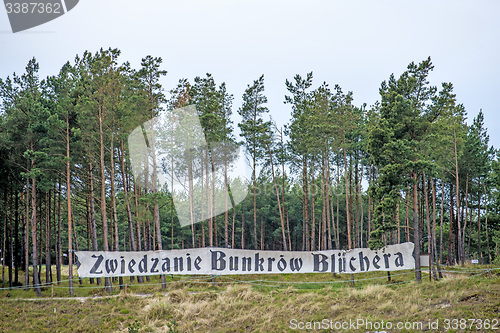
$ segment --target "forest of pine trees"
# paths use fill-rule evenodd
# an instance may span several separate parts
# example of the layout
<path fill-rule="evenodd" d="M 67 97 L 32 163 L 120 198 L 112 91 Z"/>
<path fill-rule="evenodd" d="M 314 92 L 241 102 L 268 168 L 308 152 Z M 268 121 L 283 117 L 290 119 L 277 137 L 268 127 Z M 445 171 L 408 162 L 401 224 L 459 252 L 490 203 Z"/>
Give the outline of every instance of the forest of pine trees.
<path fill-rule="evenodd" d="M 177 87 L 163 87 L 160 82 L 167 73 L 159 57 L 146 56 L 137 70 L 121 60 L 119 49 L 102 49 L 96 53 L 86 52 L 65 64 L 56 75 L 40 79 L 37 59 L 30 60 L 24 73 L 0 79 L 0 245 L 2 261 L 2 287 L 38 285 L 44 281 L 61 282 L 61 265 L 73 265 L 73 251 L 91 250 L 110 251 L 136 251 L 213 246 L 252 249 L 306 251 L 363 247 L 379 248 L 385 245 L 409 241 L 416 243 L 415 254 L 430 253 L 435 274 L 440 265 L 462 264 L 473 257 L 481 263 L 498 262 L 498 244 L 500 240 L 500 165 L 497 158 L 498 152 L 490 145 L 482 111 L 467 124 L 467 112 L 454 93 L 452 83 L 431 86 L 428 77 L 433 68 L 430 58 L 418 63 L 411 63 L 400 76 L 389 75 L 380 87 L 380 101 L 371 106 L 353 104 L 353 92 L 344 92 L 340 86 L 313 82 L 313 73 L 286 79 L 287 96 L 282 97 L 292 116 L 283 128 L 272 120 L 267 104 L 264 75 L 249 83 L 242 96 L 242 106 L 234 106 L 230 88 L 209 74 L 191 79 L 180 79 Z M 180 227 L 169 189 L 147 188 L 135 181 L 131 167 L 127 138 L 132 130 L 161 113 L 188 105 L 195 105 L 207 142 L 231 142 L 245 149 L 251 173 L 247 198 L 242 203 L 220 215 L 190 226 Z M 208 197 L 215 185 L 208 172 L 213 166 L 206 152 L 205 192 Z M 32 272 L 21 282 L 18 273 L 32 267 Z M 232 117 L 236 111 L 241 122 L 236 124 Z M 90 281 L 108 286 L 111 281 Z M 421 279 L 418 262 L 415 278 Z M 42 265 L 46 265 L 45 276 L 40 273 Z"/>

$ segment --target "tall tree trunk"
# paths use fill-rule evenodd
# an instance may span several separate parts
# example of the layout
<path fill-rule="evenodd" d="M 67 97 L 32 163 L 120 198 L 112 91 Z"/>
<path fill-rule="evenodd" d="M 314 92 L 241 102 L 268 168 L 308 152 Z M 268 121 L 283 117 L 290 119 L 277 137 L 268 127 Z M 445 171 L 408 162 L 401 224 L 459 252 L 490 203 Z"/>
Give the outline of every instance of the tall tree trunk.
<path fill-rule="evenodd" d="M 417 187 L 418 175 L 414 170 L 412 177 L 414 182 L 413 185 L 413 216 L 414 238 L 414 245 L 415 267 L 415 276 L 417 283 L 422 281 L 421 273 L 420 250 L 420 231 L 418 209 L 418 196 Z"/>
<path fill-rule="evenodd" d="M 355 193 L 354 192 L 355 199 L 354 197 L 355 204 L 354 202 L 355 208 L 355 235 L 354 240 L 355 238 L 354 246 L 359 248 L 360 244 L 360 223 L 359 200 L 359 189 L 358 185 L 359 181 L 359 165 L 357 148 L 354 153 L 355 159 L 354 173 Z"/>
<path fill-rule="evenodd" d="M 340 206 L 340 195 L 339 191 L 340 183 L 340 167 L 339 160 L 337 160 L 337 184 L 336 189 L 337 193 L 336 194 L 336 229 L 337 233 L 336 235 L 337 249 L 341 249 L 340 241 L 340 237 L 339 220 L 340 216 L 339 212 Z"/>
<path fill-rule="evenodd" d="M 349 208 L 351 223 L 351 239 L 352 247 L 355 248 L 357 239 L 356 238 L 357 236 L 355 228 L 356 228 L 356 224 L 355 213 L 354 216 L 354 223 L 353 220 L 353 195 L 352 190 L 353 192 L 353 185 L 352 187 L 353 181 L 353 158 L 351 154 L 349 154 L 349 165 L 348 170 L 349 170 L 348 174 L 349 180 L 349 191 L 348 195 L 349 199 Z"/>
<path fill-rule="evenodd" d="M 74 295 L 73 284 L 73 258 L 72 235 L 72 221 L 73 215 L 72 211 L 71 194 L 71 180 L 70 157 L 69 124 L 69 116 L 67 113 L 66 122 L 66 176 L 67 198 L 68 226 L 68 244 L 69 276 L 68 275 L 69 282 L 69 291 L 70 295 Z"/>
<path fill-rule="evenodd" d="M 53 204 L 51 209 L 52 211 L 51 219 L 53 223 L 52 224 L 53 231 L 54 235 L 53 238 L 54 246 L 53 244 L 54 252 L 54 258 L 58 257 L 57 256 L 57 246 L 58 248 L 57 241 L 58 234 L 57 227 L 57 195 L 56 184 L 54 184 L 52 188 L 52 200 Z M 56 268 L 56 281 L 57 279 L 57 266 Z M 51 281 L 53 281 L 52 274 L 51 272 Z M 57 259 L 56 259 L 54 263 L 54 265 L 56 265 Z M 60 179 L 57 179 L 58 184 L 59 183 Z"/>
<path fill-rule="evenodd" d="M 174 190 L 173 188 L 174 184 L 173 177 L 173 172 L 174 168 L 173 157 L 171 160 L 171 185 L 170 196 L 171 224 L 171 250 L 173 250 L 174 246 L 174 209 L 173 194 Z M 202 218 L 201 225 L 202 223 L 202 227 L 203 247 L 204 245 L 204 238 L 203 217 L 203 204 L 202 202 L 201 210 Z M 203 169 L 201 172 L 201 177 L 203 177 Z M 201 179 L 201 183 L 203 187 L 203 180 L 203 179 Z M 203 189 L 202 187 L 201 193 L 202 191 L 202 197 L 203 195 Z M 200 200 L 203 202 L 203 198 Z"/>
<path fill-rule="evenodd" d="M 302 190 L 303 198 L 303 232 L 302 251 L 306 251 L 309 248 L 307 243 L 308 237 L 308 232 L 307 228 L 308 222 L 308 184 L 307 165 L 307 161 L 306 156 L 303 156 L 303 176 L 302 174 L 303 182 L 303 192 Z"/>
<path fill-rule="evenodd" d="M 218 246 L 217 227 L 217 219 L 215 215 L 215 206 L 216 202 L 215 197 L 215 171 L 216 171 L 215 167 L 214 154 L 212 150 L 211 153 L 211 165 L 212 169 L 211 186 L 211 204 L 210 206 L 212 219 L 213 235 L 214 239 L 215 237 L 215 246 Z M 213 242 L 212 240 L 212 245 L 210 246 L 213 246 Z"/>
<path fill-rule="evenodd" d="M 287 232 L 286 230 L 288 237 L 288 246 L 291 251 L 292 249 L 291 236 L 290 231 L 288 215 L 288 211 L 285 200 L 285 160 L 286 159 L 282 158 L 282 195 L 283 211 L 284 215 L 286 210 L 287 226 Z M 285 148 L 283 138 L 283 130 L 281 130 L 280 132 L 279 130 L 280 135 L 280 139 L 283 155 L 285 151 Z"/>
<path fill-rule="evenodd" d="M 322 231 L 320 235 L 321 241 L 320 248 L 318 249 L 322 250 L 326 250 L 327 248 L 327 219 L 326 214 L 328 210 L 326 199 L 326 189 L 325 191 L 326 184 L 326 180 L 325 182 L 326 176 L 326 166 L 325 157 L 323 157 L 322 166 L 321 188 L 322 206 L 322 228 L 321 226 Z"/>
<path fill-rule="evenodd" d="M 291 242 L 291 238 L 290 231 L 288 235 L 289 243 L 289 247 L 292 252 L 294 248 L 295 247 L 293 247 Z M 289 219 L 288 208 L 286 211 L 287 226 L 287 230 L 289 230 Z"/>
<path fill-rule="evenodd" d="M 72 215 L 71 222 L 72 220 L 72 228 L 74 244 L 77 252 L 79 251 L 79 246 L 78 239 L 76 235 L 76 228 L 74 215 L 74 211 L 73 210 L 71 211 Z M 79 284 L 82 285 L 83 283 L 82 279 L 83 278 L 79 277 Z M 74 252 L 73 250 L 73 252 L 73 263 L 75 259 Z"/>
<path fill-rule="evenodd" d="M 30 214 L 29 207 L 30 197 L 30 193 L 29 178 L 27 178 L 26 181 L 26 187 L 25 206 L 26 214 L 24 222 L 25 238 L 25 250 L 24 254 L 25 258 L 24 260 L 25 268 L 25 290 L 27 291 L 28 290 L 29 282 L 29 232 L 30 234 L 29 225 L 29 218 Z"/>
<path fill-rule="evenodd" d="M 468 219 L 468 191 L 469 175 L 467 172 L 466 179 L 466 183 L 465 202 L 465 214 L 464 223 L 462 231 L 462 235 L 461 237 L 462 243 L 460 244 L 461 248 L 461 252 L 463 257 L 463 262 L 465 259 L 465 241 L 466 231 Z"/>
<path fill-rule="evenodd" d="M 242 224 L 241 231 L 241 249 L 245 249 L 245 237 L 244 239 L 245 231 L 245 211 L 243 207 L 242 206 L 241 215 L 242 213 L 241 222 L 241 226 Z"/>
<path fill-rule="evenodd" d="M 100 167 L 101 199 L 100 205 L 101 217 L 103 232 L 103 251 L 109 251 L 108 236 L 107 209 L 106 200 L 106 180 L 105 169 L 104 136 L 104 132 L 103 123 L 104 119 L 103 114 L 103 106 L 99 104 L 99 118 L 100 158 Z M 110 278 L 106 276 L 105 281 L 105 285 L 106 289 L 110 292 L 112 291 L 112 287 Z"/>
<path fill-rule="evenodd" d="M 442 278 L 442 274 L 439 259 L 438 261 L 437 252 L 436 231 L 436 180 L 431 177 L 432 197 L 433 216 L 432 219 L 432 238 L 433 258 L 432 258 L 436 265 L 439 278 Z"/>
<path fill-rule="evenodd" d="M 453 233 L 455 216 L 454 212 L 453 191 L 453 183 L 450 183 L 450 214 L 449 231 L 448 252 L 448 265 L 454 265 L 455 261 L 454 259 L 453 248 L 453 238 L 454 240 Z"/>
<path fill-rule="evenodd" d="M 482 252 L 481 243 L 481 221 L 480 223 L 481 215 L 481 193 L 479 193 L 478 206 L 478 214 L 477 223 L 478 243 L 478 251 L 479 263 L 482 264 L 483 264 Z"/>
<path fill-rule="evenodd" d="M 333 207 L 330 194 L 331 192 L 330 166 L 329 161 L 329 155 L 327 152 L 326 169 L 326 199 L 327 221 L 328 229 L 327 240 L 328 238 L 327 245 L 327 249 L 333 249 L 332 238 Z M 333 228 L 333 233 L 335 233 L 335 228 Z"/>
<path fill-rule="evenodd" d="M 57 284 L 60 285 L 62 278 L 61 274 L 62 258 L 62 237 L 61 233 L 62 225 L 61 206 L 62 202 L 61 189 L 61 179 L 58 180 L 57 203 L 57 229 L 56 252 L 56 272 Z M 90 246 L 89 249 L 90 251 Z"/>
<path fill-rule="evenodd" d="M 441 189 L 441 203 L 440 222 L 440 239 L 439 258 L 439 264 L 443 263 L 442 259 L 443 251 L 443 231 L 444 211 L 444 206 L 445 202 L 444 199 L 445 187 L 445 183 L 442 179 L 441 181 L 442 184 Z M 439 278 L 442 278 L 441 274 Z"/>
<path fill-rule="evenodd" d="M 488 264 L 490 264 L 492 263 L 492 259 L 490 249 L 489 237 L 488 232 L 488 215 L 489 217 L 488 210 L 488 199 L 487 195 L 486 188 L 484 181 L 482 183 L 484 191 L 485 197 L 485 223 L 486 239 L 487 243 L 486 247 L 488 260 Z"/>
<path fill-rule="evenodd" d="M 346 150 L 345 146 L 343 150 L 344 166 L 345 186 L 346 206 L 347 228 L 347 236 L 348 250 L 352 249 L 351 231 L 350 200 L 349 196 L 350 190 L 350 180 L 348 174 L 348 168 Z"/>
<path fill-rule="evenodd" d="M 130 199 L 130 194 L 128 190 L 129 187 L 127 183 L 127 179 L 125 169 L 124 157 L 125 151 L 124 149 L 123 138 L 120 141 L 120 148 L 119 159 L 120 165 L 123 184 L 123 188 L 125 199 L 126 210 L 129 229 L 129 238 L 131 246 L 131 251 L 137 251 L 134 233 L 134 228 L 131 208 Z"/>
<path fill-rule="evenodd" d="M 94 187 L 93 182 L 94 184 L 93 168 L 92 161 L 90 161 L 89 164 L 89 196 L 90 210 L 90 214 L 92 230 L 92 243 L 93 249 L 94 251 L 98 251 L 97 235 L 97 229 L 95 213 L 94 194 Z M 99 286 L 101 283 L 101 278 L 96 278 L 96 282 Z"/>
<path fill-rule="evenodd" d="M 5 266 L 8 258 L 7 257 L 6 249 L 7 235 L 8 214 L 7 209 L 7 194 L 9 186 L 8 184 L 4 189 L 3 208 L 3 217 L 2 240 L 1 256 L 2 270 L 2 288 L 5 288 Z"/>
<path fill-rule="evenodd" d="M 236 214 L 236 210 L 233 206 L 232 226 L 231 233 L 232 231 L 231 238 L 231 248 L 235 249 L 236 248 L 235 243 L 235 226 Z"/>
<path fill-rule="evenodd" d="M 254 225 L 253 223 L 254 241 L 254 249 L 256 250 L 258 249 L 257 240 L 257 218 L 256 197 L 256 160 L 255 151 L 254 149 L 253 160 L 253 172 L 252 176 L 253 182 L 253 219 Z"/>
<path fill-rule="evenodd" d="M 46 274 L 46 282 L 52 282 L 51 265 L 51 228 L 50 218 L 51 196 L 50 189 L 46 194 L 45 205 L 45 213 L 46 219 L 45 217 L 46 222 L 45 229 L 46 232 L 45 237 L 45 252 Z"/>
<path fill-rule="evenodd" d="M 367 241 L 371 240 L 370 239 L 371 227 L 371 205 L 372 199 L 370 193 L 368 193 L 368 222 L 367 229 L 368 227 Z M 372 184 L 372 165 L 371 162 L 369 168 L 368 183 L 368 187 L 371 188 Z M 406 202 L 407 211 L 407 215 L 408 213 L 408 199 Z M 406 221 L 408 221 L 408 214 L 407 216 Z M 407 231 L 408 233 L 408 228 Z M 408 240 L 409 242 L 409 237 Z"/>
<path fill-rule="evenodd" d="M 136 184 L 134 181 L 133 185 L 134 193 L 134 198 L 135 216 L 136 222 L 135 229 L 136 235 L 135 233 L 137 251 L 141 251 L 142 250 L 141 239 L 141 226 L 139 216 L 139 204 L 138 199 L 140 194 Z"/>
<path fill-rule="evenodd" d="M 406 200 L 405 198 L 406 206 L 405 227 L 406 229 L 406 241 L 409 242 L 410 242 L 410 229 L 409 218 L 410 202 L 409 204 L 410 196 L 410 190 L 409 188 L 407 192 L 406 190 Z"/>
<path fill-rule="evenodd" d="M 144 219 L 142 224 L 143 232 L 143 248 L 146 252 L 150 250 L 151 240 L 151 232 L 149 214 L 150 210 L 149 205 L 149 201 L 150 200 L 145 200 L 145 209 L 142 215 Z M 145 154 L 145 161 L 147 161 L 145 164 L 145 172 L 144 199 L 148 199 L 148 189 L 150 188 L 149 181 L 149 157 L 146 151 Z M 149 276 L 146 276 L 146 280 L 149 282 L 150 279 Z"/>
<path fill-rule="evenodd" d="M 210 201 L 214 198 L 211 195 L 210 191 L 209 168 L 209 149 L 207 148 L 206 152 L 205 167 L 206 183 L 205 181 L 206 191 L 207 214 L 208 222 L 208 230 L 209 246 L 212 247 L 213 245 L 213 216 L 211 216 L 211 214 L 210 210 L 212 206 Z M 257 237 L 256 233 L 254 237 Z M 254 192 L 254 197 L 255 195 L 255 190 Z M 255 227 L 256 225 L 256 220 L 255 222 Z M 255 183 L 254 181 L 254 185 L 255 187 Z"/>
<path fill-rule="evenodd" d="M 456 195 L 457 227 L 457 240 L 459 245 L 458 248 L 458 259 L 463 266 L 464 264 L 464 256 L 462 252 L 462 236 L 461 231 L 460 208 L 460 193 L 459 174 L 458 159 L 457 144 L 456 131 L 454 127 L 454 146 L 455 168 L 455 179 L 456 183 L 455 186 L 456 191 Z"/>
<path fill-rule="evenodd" d="M 15 198 L 15 231 L 14 229 L 15 236 L 15 240 L 14 249 L 15 255 L 14 259 L 15 273 L 14 282 L 17 286 L 19 283 L 19 279 L 18 272 L 21 260 L 20 255 L 20 251 L 19 230 L 19 193 L 16 189 Z"/>
<path fill-rule="evenodd" d="M 133 251 L 137 251 L 137 244 L 131 208 L 131 194 L 132 192 L 130 171 L 128 167 L 124 162 L 125 157 L 125 152 L 123 144 L 123 139 L 122 137 L 120 148 L 121 146 L 120 162 L 122 170 L 121 169 L 122 174 L 123 184 L 125 196 L 126 205 L 128 209 L 127 217 L 129 224 L 129 250 Z M 136 277 L 130 275 L 130 282 L 132 283 Z M 128 214 L 130 211 L 130 215 Z M 135 198 L 135 192 L 134 195 Z M 134 207 L 137 208 L 137 206 Z"/>
<path fill-rule="evenodd" d="M 190 218 L 191 229 L 192 247 L 196 247 L 195 242 L 195 231 L 194 218 L 195 220 L 194 213 L 194 199 L 193 180 L 192 161 L 191 157 L 188 163 L 188 172 L 189 192 L 189 196 Z"/>
<path fill-rule="evenodd" d="M 281 204 L 278 187 L 277 184 L 275 177 L 274 165 L 273 160 L 272 152 L 271 152 L 269 144 L 267 144 L 267 149 L 269 154 L 271 166 L 273 183 L 275 188 L 277 199 L 279 212 L 282 231 L 282 236 L 283 250 L 286 251 L 288 250 L 287 241 L 285 233 L 285 224 L 284 215 Z"/>
<path fill-rule="evenodd" d="M 112 130 L 111 132 L 110 157 L 110 165 L 111 177 L 110 181 L 111 187 L 111 204 L 113 221 L 114 233 L 114 251 L 120 251 L 119 243 L 118 220 L 117 208 L 116 204 L 115 181 L 115 163 L 114 134 Z M 120 289 L 124 289 L 123 281 L 123 277 L 119 277 L 119 281 Z"/>
<path fill-rule="evenodd" d="M 361 163 L 361 170 L 360 174 L 361 174 L 360 180 L 358 185 L 359 187 L 358 193 L 359 197 L 360 207 L 360 247 L 364 247 L 363 243 L 364 223 L 364 215 L 363 198 L 361 188 L 361 183 L 363 179 L 363 175 L 364 167 Z M 398 243 L 400 242 L 399 237 L 400 230 L 399 227 L 399 203 L 398 206 Z"/>
<path fill-rule="evenodd" d="M 336 219 L 336 216 L 334 212 L 333 195 L 334 195 L 333 190 L 332 182 L 330 178 L 328 185 L 328 193 L 330 201 L 330 212 L 332 229 L 332 239 L 333 237 L 332 243 L 330 249 L 338 249 L 340 248 L 338 243 L 337 238 L 338 231 L 335 223 Z M 335 247 L 333 247 L 333 239 L 335 242 Z"/>
<path fill-rule="evenodd" d="M 141 239 L 141 222 L 139 218 L 139 198 L 141 194 L 140 190 L 135 182 L 134 182 L 133 186 L 134 190 L 134 204 L 135 208 L 136 228 L 136 243 L 137 251 L 141 251 L 142 250 Z M 140 284 L 144 282 L 144 276 L 139 276 L 138 275 L 137 280 Z"/>
<path fill-rule="evenodd" d="M 228 224 L 228 210 L 229 192 L 229 187 L 227 173 L 227 167 L 228 169 L 227 162 L 227 154 L 224 154 L 224 184 L 225 202 L 224 223 L 224 239 L 225 243 L 223 247 L 228 248 L 229 243 Z"/>
<path fill-rule="evenodd" d="M 111 188 L 111 192 L 110 194 L 113 224 L 114 248 L 115 252 L 120 250 L 119 245 L 118 219 L 117 209 L 116 205 L 115 174 L 115 170 L 114 155 L 115 151 L 114 146 L 114 134 L 115 133 L 111 132 L 110 155 L 110 167 L 111 177 L 110 182 Z"/>
<path fill-rule="evenodd" d="M 315 196 L 316 188 L 315 177 L 314 162 L 312 159 L 311 164 L 311 223 L 312 221 L 311 228 L 311 232 L 310 249 L 311 251 L 315 251 L 315 231 L 316 227 L 315 210 Z"/>
<path fill-rule="evenodd" d="M 20 254 L 19 252 L 20 258 L 20 262 L 19 260 L 20 268 L 25 270 L 26 266 L 26 265 L 25 261 L 27 244 L 26 243 L 26 234 L 27 232 L 26 227 L 26 223 L 25 212 L 24 208 L 20 208 L 19 214 L 20 213 L 21 235 Z M 19 195 L 20 197 L 20 202 L 21 200 L 20 206 L 24 205 L 25 195 L 24 189 L 20 189 Z M 27 275 L 29 274 L 24 274 Z"/>
<path fill-rule="evenodd" d="M 261 216 L 260 221 L 260 249 L 261 251 L 265 250 L 265 245 L 266 245 L 264 241 L 265 237 L 264 239 L 265 229 L 264 220 Z M 273 241 L 273 250 L 275 250 L 274 243 L 274 238 Z"/>
<path fill-rule="evenodd" d="M 471 223 L 466 225 L 468 229 L 464 229 L 463 232 L 463 238 L 464 242 L 465 242 L 467 238 L 467 248 L 465 248 L 465 243 L 464 246 L 464 255 L 466 258 L 470 258 L 470 247 L 472 235 L 471 236 L 472 230 L 472 223 Z M 470 208 L 465 210 L 466 214 L 466 217 L 467 221 L 471 221 L 472 222 L 472 217 L 471 215 L 473 214 L 472 210 L 474 209 Z"/>
<path fill-rule="evenodd" d="M 37 236 L 37 195 L 36 190 L 37 192 L 36 182 L 35 178 L 32 178 L 31 191 L 31 201 L 32 207 L 31 226 L 32 248 L 33 276 L 33 280 L 34 288 L 36 292 L 37 296 L 41 297 L 40 281 L 38 271 L 38 259 Z M 34 161 L 32 161 L 32 170 L 34 167 Z"/>
<path fill-rule="evenodd" d="M 201 189 L 201 201 L 200 205 L 201 217 L 201 241 L 200 243 L 203 248 L 205 247 L 205 239 L 206 241 L 204 222 L 204 212 L 205 214 L 204 207 L 204 201 L 205 203 L 204 197 L 205 193 L 204 188 L 204 164 L 200 162 L 201 170 L 201 175 L 200 179 Z M 173 209 L 173 197 L 171 197 L 171 209 Z M 171 183 L 173 184 L 173 172 L 172 174 Z M 172 170 L 173 168 L 173 158 L 171 164 Z M 173 186 L 172 187 L 171 192 L 173 192 Z M 172 224 L 173 222 L 173 216 L 172 218 Z M 203 157 L 203 152 L 202 155 Z M 208 201 L 208 196 L 207 199 Z"/>
<path fill-rule="evenodd" d="M 42 270 L 43 258 L 42 254 L 43 244 L 43 231 L 42 224 L 43 218 L 42 209 L 43 197 L 40 197 L 40 200 L 37 200 L 38 204 L 37 221 L 37 225 L 39 233 L 38 236 L 38 245 L 37 247 L 39 251 L 38 252 L 38 278 L 40 283 L 42 283 L 41 274 Z"/>
<path fill-rule="evenodd" d="M 163 249 L 162 242 L 160 222 L 159 207 L 157 196 L 157 192 L 158 192 L 157 188 L 158 184 L 157 174 L 157 170 L 156 153 L 155 146 L 154 143 L 152 147 L 153 159 L 153 168 L 152 187 L 152 191 L 154 196 L 153 219 L 153 223 L 155 228 L 157 247 L 160 251 Z M 166 282 L 165 275 L 161 275 L 162 289 L 166 289 Z M 153 133 L 153 142 L 155 142 L 154 135 L 154 130 Z M 152 109 L 152 117 L 154 116 Z M 194 247 L 194 242 L 193 245 Z"/>
<path fill-rule="evenodd" d="M 398 201 L 396 205 L 396 219 L 397 225 L 396 236 L 396 242 L 395 240 L 394 244 L 399 244 L 400 242 L 400 227 L 401 229 L 400 222 L 400 202 L 399 204 L 400 199 L 398 196 Z"/>
<path fill-rule="evenodd" d="M 428 245 L 429 259 L 429 269 L 431 273 L 429 278 L 434 277 L 435 280 L 437 280 L 437 277 L 434 264 L 434 250 L 433 246 L 434 240 L 433 234 L 431 226 L 430 216 L 429 195 L 426 177 L 425 172 L 423 174 L 423 189 L 424 193 L 426 217 Z M 432 183 L 432 177 L 431 180 Z"/>
<path fill-rule="evenodd" d="M 14 239 L 13 225 L 14 221 L 13 216 L 13 195 L 12 186 L 10 186 L 9 205 L 10 206 L 9 213 L 9 268 L 9 288 L 13 288 L 13 278 L 14 258 Z"/>

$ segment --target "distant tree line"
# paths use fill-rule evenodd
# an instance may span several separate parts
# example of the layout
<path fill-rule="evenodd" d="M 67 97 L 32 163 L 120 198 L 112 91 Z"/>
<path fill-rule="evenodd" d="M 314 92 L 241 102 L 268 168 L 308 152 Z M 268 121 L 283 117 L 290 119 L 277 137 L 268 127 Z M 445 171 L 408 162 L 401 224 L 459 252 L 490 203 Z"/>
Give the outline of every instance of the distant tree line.
<path fill-rule="evenodd" d="M 490 145 L 482 111 L 467 125 L 465 107 L 458 103 L 451 82 L 434 87 L 427 81 L 433 66 L 430 58 L 417 64 L 412 62 L 399 77 L 392 75 L 380 86 L 380 101 L 369 107 L 353 105 L 353 92 L 344 92 L 339 85 L 313 85 L 313 73 L 298 75 L 285 82 L 288 93 L 284 98 L 292 117 L 284 127 L 279 127 L 269 115 L 263 75 L 248 85 L 242 96 L 242 105 L 236 108 L 225 83 L 217 84 L 211 73 L 190 80 L 180 78 L 178 86 L 167 89 L 159 83 L 166 72 L 159 57 L 144 57 L 138 70 L 127 62 L 121 63 L 119 49 L 102 49 L 95 53 L 87 52 L 62 66 L 59 74 L 40 79 L 37 59 L 30 60 L 23 74 L 0 79 L 0 240 L 2 263 L 2 287 L 34 284 L 39 295 L 41 280 L 60 283 L 62 264 L 74 265 L 73 250 L 133 251 L 215 246 L 250 249 L 311 251 L 324 249 L 379 248 L 385 245 L 409 241 L 416 243 L 415 254 L 430 253 L 433 277 L 440 274 L 440 265 L 462 264 L 473 257 L 481 263 L 492 263 L 497 258 L 500 235 L 499 195 L 500 169 L 497 151 Z M 245 149 L 251 171 L 248 196 L 242 203 L 220 215 L 187 227 L 180 227 L 169 189 L 140 187 L 132 172 L 127 137 L 134 128 L 164 112 L 194 104 L 207 142 L 218 143 L 231 142 Z M 207 149 L 202 179 L 207 197 L 213 193 L 215 179 L 208 172 L 213 166 L 213 151 Z M 239 136 L 234 132 L 233 110 L 240 115 Z M 18 270 L 28 271 L 31 266 L 32 272 L 19 282 Z M 422 279 L 418 259 L 415 279 Z M 42 264 L 47 266 L 45 277 L 40 276 Z M 73 277 L 70 269 L 70 293 L 73 293 Z M 103 285 L 112 288 L 108 277 Z"/>

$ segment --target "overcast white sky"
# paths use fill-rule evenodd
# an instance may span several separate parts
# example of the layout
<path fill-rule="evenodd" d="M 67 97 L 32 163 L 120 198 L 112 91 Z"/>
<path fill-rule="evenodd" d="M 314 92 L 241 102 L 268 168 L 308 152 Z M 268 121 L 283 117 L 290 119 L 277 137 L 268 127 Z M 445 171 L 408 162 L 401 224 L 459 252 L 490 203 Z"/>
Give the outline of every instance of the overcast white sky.
<path fill-rule="evenodd" d="M 392 73 L 399 75 L 411 61 L 419 62 L 431 55 L 435 69 L 430 79 L 432 84 L 438 85 L 442 82 L 453 82 L 459 103 L 465 104 L 470 119 L 483 109 L 492 144 L 500 148 L 500 108 L 498 104 L 500 68 L 500 0 L 442 1 L 367 0 L 334 1 L 254 0 L 250 1 L 224 0 L 209 1 L 125 0 L 82 0 L 75 8 L 62 17 L 24 32 L 12 34 L 5 8 L 0 8 L 0 77 L 4 78 L 14 72 L 22 73 L 29 59 L 34 56 L 39 60 L 41 76 L 57 74 L 64 63 L 87 50 L 94 52 L 101 48 L 115 47 L 122 50 L 121 61 L 129 61 L 138 69 L 141 58 L 149 54 L 163 58 L 168 75 L 163 82 L 167 90 L 175 86 L 179 78 L 201 76 L 208 72 L 212 73 L 218 83 L 226 82 L 230 93 L 235 95 L 234 113 L 240 105 L 245 86 L 265 73 L 266 91 L 272 116 L 280 125 L 289 121 L 290 107 L 282 103 L 286 92 L 284 81 L 313 70 L 315 86 L 327 81 L 332 86 L 339 83 L 345 91 L 353 91 L 356 105 L 372 104 L 379 99 L 378 90 L 380 83 Z"/>

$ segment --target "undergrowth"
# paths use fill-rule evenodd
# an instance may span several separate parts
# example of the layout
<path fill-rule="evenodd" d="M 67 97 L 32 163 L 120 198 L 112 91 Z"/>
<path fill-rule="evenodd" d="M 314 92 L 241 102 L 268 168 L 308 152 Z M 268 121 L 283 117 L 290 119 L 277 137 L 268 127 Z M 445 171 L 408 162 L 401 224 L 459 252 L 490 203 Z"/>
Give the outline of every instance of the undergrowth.
<path fill-rule="evenodd" d="M 157 283 L 161 280 L 153 277 L 142 285 L 136 286 L 137 282 L 127 287 L 127 294 L 115 284 L 111 295 L 101 287 L 97 288 L 85 279 L 82 285 L 75 284 L 76 299 L 68 299 L 67 284 L 53 290 L 56 297 L 51 298 L 51 287 L 45 288 L 42 298 L 36 298 L 35 292 L 20 289 L 2 290 L 0 294 L 0 327 L 7 332 L 269 332 L 294 331 L 291 324 L 292 320 L 314 323 L 325 321 L 339 322 L 363 320 L 367 321 L 418 322 L 425 326 L 432 320 L 473 318 L 494 320 L 500 317 L 500 276 L 491 272 L 479 275 L 457 267 L 456 272 L 437 282 L 426 279 L 421 283 L 413 282 L 411 272 L 393 272 L 390 283 L 387 279 L 387 274 L 365 273 L 357 275 L 355 285 L 351 287 L 350 276 L 326 274 L 309 274 L 250 276 L 215 277 L 213 286 L 211 277 L 167 277 L 167 288 L 163 289 Z M 433 331 L 446 331 L 441 323 L 441 329 Z"/>

